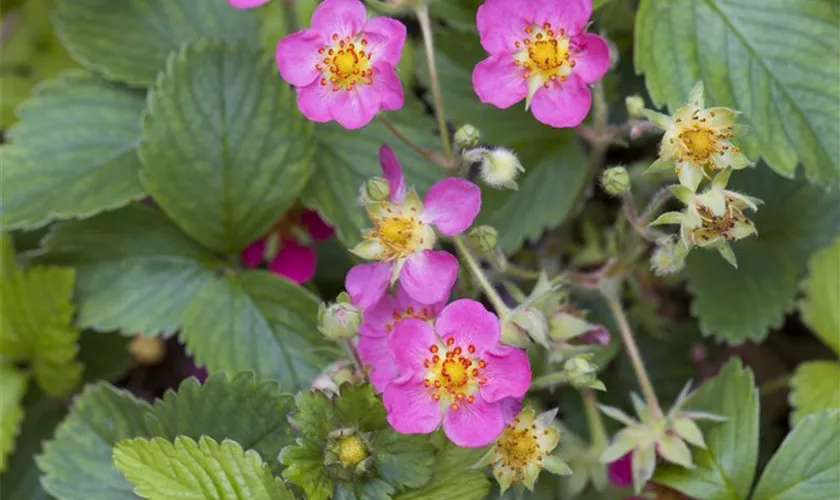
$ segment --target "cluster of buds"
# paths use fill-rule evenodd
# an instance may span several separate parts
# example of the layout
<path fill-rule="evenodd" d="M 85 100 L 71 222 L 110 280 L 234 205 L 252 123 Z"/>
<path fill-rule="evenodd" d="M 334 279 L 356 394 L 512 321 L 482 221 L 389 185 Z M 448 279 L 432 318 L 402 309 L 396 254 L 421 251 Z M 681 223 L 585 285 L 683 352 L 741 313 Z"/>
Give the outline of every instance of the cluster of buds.
<path fill-rule="evenodd" d="M 473 166 L 477 166 L 480 177 L 485 184 L 495 188 L 505 188 L 514 190 L 519 189 L 515 179 L 525 170 L 515 153 L 508 149 L 501 147 L 488 148 L 479 146 L 481 137 L 478 129 L 471 125 L 464 125 L 456 131 L 454 138 L 456 147 L 460 154 L 460 161 L 464 168 L 469 168 Z"/>

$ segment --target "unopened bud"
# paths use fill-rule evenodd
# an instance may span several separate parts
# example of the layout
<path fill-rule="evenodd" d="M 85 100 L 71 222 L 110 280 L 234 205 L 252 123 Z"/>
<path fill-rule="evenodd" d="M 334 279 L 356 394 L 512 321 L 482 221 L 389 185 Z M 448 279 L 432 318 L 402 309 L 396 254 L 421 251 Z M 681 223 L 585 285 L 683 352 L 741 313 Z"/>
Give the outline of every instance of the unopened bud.
<path fill-rule="evenodd" d="M 597 379 L 597 374 L 598 366 L 590 362 L 592 358 L 592 354 L 582 354 L 566 361 L 564 365 L 564 373 L 570 385 L 578 389 L 589 388 L 600 390 L 605 390 L 604 384 Z"/>
<path fill-rule="evenodd" d="M 487 184 L 494 187 L 503 187 L 516 190 L 518 187 L 515 181 L 520 172 L 525 171 L 517 157 L 513 152 L 504 148 L 497 148 L 490 151 L 485 155 L 481 165 L 481 178 Z"/>
<path fill-rule="evenodd" d="M 476 147 L 479 143 L 481 138 L 480 131 L 475 127 L 469 124 L 466 124 L 459 128 L 454 135 L 454 139 L 456 144 L 459 149 L 467 149 Z"/>
<path fill-rule="evenodd" d="M 548 338 L 548 323 L 543 313 L 534 307 L 526 306 L 520 306 L 509 314 L 502 323 L 502 342 L 506 344 L 513 345 L 520 347 L 526 347 L 533 343 L 537 343 L 549 349 Z"/>
<path fill-rule="evenodd" d="M 362 321 L 362 313 L 360 309 L 351 303 L 346 293 L 342 293 L 339 297 L 337 302 L 328 306 L 323 303 L 319 306 L 318 317 L 318 328 L 321 333 L 334 340 L 347 339 L 352 337 L 357 333 Z"/>
<path fill-rule="evenodd" d="M 663 276 L 675 274 L 682 270 L 685 264 L 685 260 L 688 253 L 688 248 L 682 241 L 676 242 L 670 240 L 657 246 L 651 257 L 650 263 L 652 269 L 657 276 Z"/>
<path fill-rule="evenodd" d="M 383 177 L 373 177 L 364 183 L 363 194 L 366 201 L 382 201 L 387 199 L 390 195 L 390 188 L 388 183 Z"/>
<path fill-rule="evenodd" d="M 626 193 L 630 188 L 630 176 L 625 167 L 618 166 L 607 169 L 602 173 L 601 183 L 605 191 L 610 195 L 617 196 Z"/>
<path fill-rule="evenodd" d="M 472 243 L 475 248 L 482 252 L 487 252 L 496 248 L 498 240 L 498 233 L 496 229 L 488 225 L 483 225 L 472 229 L 468 234 L 470 242 Z"/>
<path fill-rule="evenodd" d="M 165 355 L 166 351 L 166 346 L 163 340 L 159 337 L 149 337 L 141 335 L 136 335 L 129 344 L 129 350 L 138 363 L 145 365 L 152 365 L 160 362 Z"/>
<path fill-rule="evenodd" d="M 644 116 L 642 111 L 645 107 L 645 103 L 643 98 L 637 95 L 626 97 L 625 102 L 627 110 L 629 116 L 633 118 L 643 118 Z"/>

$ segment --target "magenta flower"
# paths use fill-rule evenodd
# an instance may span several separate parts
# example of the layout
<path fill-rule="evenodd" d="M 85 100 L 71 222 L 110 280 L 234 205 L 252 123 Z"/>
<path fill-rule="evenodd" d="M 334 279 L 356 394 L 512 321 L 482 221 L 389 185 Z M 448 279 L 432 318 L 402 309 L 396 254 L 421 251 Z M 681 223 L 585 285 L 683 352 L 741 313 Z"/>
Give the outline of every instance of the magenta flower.
<path fill-rule="evenodd" d="M 266 3 L 271 0 L 227 0 L 231 5 L 236 8 L 243 9 L 251 8 L 260 6 Z"/>
<path fill-rule="evenodd" d="M 529 360 L 523 351 L 500 343 L 500 321 L 477 301 L 462 299 L 451 303 L 443 309 L 432 326 L 429 322 L 413 318 L 404 319 L 395 328 L 390 341 L 390 348 L 394 356 L 399 376 L 386 386 L 383 397 L 388 420 L 394 429 L 405 434 L 430 433 L 442 425 L 445 433 L 452 442 L 461 447 L 480 447 L 491 443 L 500 435 L 511 412 L 511 403 L 516 404 L 525 394 L 532 380 Z"/>
<path fill-rule="evenodd" d="M 380 161 L 384 176 L 390 187 L 389 199 L 378 201 L 367 200 L 365 207 L 375 228 L 365 232 L 363 241 L 351 251 L 357 256 L 378 262 L 354 266 L 347 274 L 345 287 L 356 305 L 365 310 L 378 303 L 390 285 L 399 281 L 407 294 L 422 304 L 434 304 L 447 299 L 457 277 L 458 260 L 448 252 L 432 250 L 436 240 L 434 226 L 445 236 L 459 235 L 470 226 L 480 210 L 481 202 L 481 191 L 475 184 L 460 178 L 447 178 L 438 182 L 431 187 L 422 202 L 413 189 L 408 190 L 397 158 L 387 145 L 380 148 Z"/>
<path fill-rule="evenodd" d="M 251 268 L 257 267 L 265 262 L 269 270 L 274 273 L 285 277 L 299 284 L 309 281 L 314 275 L 317 263 L 317 256 L 314 249 L 307 244 L 301 244 L 295 237 L 296 229 L 302 229 L 305 233 L 305 239 L 320 241 L 331 238 L 334 233 L 333 229 L 329 226 L 313 211 L 292 212 L 290 216 L 285 216 L 272 230 L 268 235 L 257 240 L 242 251 L 241 257 L 246 267 Z M 268 244 L 272 240 L 278 243 L 278 248 L 270 249 Z"/>
<path fill-rule="evenodd" d="M 600 36 L 583 33 L 592 11 L 591 0 L 488 0 L 478 9 L 477 24 L 482 45 L 490 56 L 475 67 L 473 74 L 473 85 L 481 101 L 504 109 L 524 99 L 538 121 L 554 127 L 573 127 L 579 125 L 587 115 L 591 104 L 591 95 L 588 85 L 600 79 L 608 69 L 610 61 L 609 48 Z"/>
<path fill-rule="evenodd" d="M 311 20 L 311 29 L 305 29 L 287 36 L 279 42 L 276 53 L 277 64 L 282 77 L 297 88 L 297 103 L 302 113 L 310 120 L 321 123 L 335 120 L 345 128 L 354 129 L 367 125 L 379 110 L 396 110 L 402 108 L 404 99 L 401 83 L 395 71 L 406 37 L 406 27 L 398 21 L 384 17 L 367 18 L 364 5 L 358 0 L 326 0 L 316 8 Z"/>
<path fill-rule="evenodd" d="M 633 484 L 632 461 L 632 453 L 628 453 L 620 458 L 608 464 L 608 476 L 611 483 L 618 487 L 623 488 L 631 487 Z"/>

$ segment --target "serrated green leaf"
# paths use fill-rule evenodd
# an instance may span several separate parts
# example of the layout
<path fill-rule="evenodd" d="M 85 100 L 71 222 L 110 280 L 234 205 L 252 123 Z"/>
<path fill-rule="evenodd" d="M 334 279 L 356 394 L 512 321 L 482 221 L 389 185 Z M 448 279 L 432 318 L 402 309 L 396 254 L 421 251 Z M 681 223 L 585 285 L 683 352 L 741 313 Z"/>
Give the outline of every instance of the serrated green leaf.
<path fill-rule="evenodd" d="M 87 67 L 103 74 L 108 78 L 135 84 L 152 85 L 159 71 L 163 70 L 169 53 L 179 49 L 183 44 L 203 38 L 212 38 L 228 42 L 244 40 L 253 48 L 259 47 L 259 24 L 254 12 L 234 9 L 228 2 L 180 0 L 131 0 L 116 2 L 109 0 L 55 0 L 55 18 L 57 32 L 74 58 Z"/>
<path fill-rule="evenodd" d="M 692 314 L 698 318 L 702 333 L 732 344 L 739 344 L 747 340 L 760 341 L 765 337 L 769 329 L 780 326 L 786 314 L 794 304 L 800 280 L 805 273 L 809 257 L 818 249 L 830 242 L 840 227 L 840 212 L 836 209 L 840 202 L 838 190 L 827 192 L 821 187 L 811 185 L 802 179 L 786 180 L 760 165 L 754 169 L 739 172 L 733 179 L 731 189 L 766 200 L 757 213 L 748 215 L 754 220 L 759 235 L 733 243 L 733 249 L 741 266 L 735 270 L 714 251 L 693 250 L 687 260 L 688 289 L 694 297 L 692 304 Z"/>
<path fill-rule="evenodd" d="M 402 435 L 387 427 L 378 433 L 372 441 L 372 446 L 375 451 L 377 475 L 392 485 L 400 487 L 418 488 L 427 483 L 431 478 L 435 461 L 434 449 L 428 436 L 424 435 Z"/>
<path fill-rule="evenodd" d="M 232 440 L 224 440 L 220 444 L 206 436 L 200 438 L 198 442 L 180 435 L 171 443 L 161 438 L 144 439 L 140 438 L 123 440 L 115 446 L 113 454 L 114 463 L 135 486 L 134 490 L 140 497 L 152 500 L 168 500 L 172 498 L 202 500 L 293 500 L 292 496 L 281 480 L 274 478 L 269 469 L 257 453 L 252 450 L 245 451 L 240 444 Z"/>
<path fill-rule="evenodd" d="M 340 397 L 334 402 L 336 418 L 343 426 L 353 426 L 364 432 L 380 429 L 386 426 L 386 412 L 381 402 L 370 385 L 356 386 L 345 385 L 341 390 Z"/>
<path fill-rule="evenodd" d="M 300 438 L 295 445 L 284 448 L 280 459 L 286 467 L 283 472 L 283 476 L 293 483 L 300 486 L 306 494 L 306 498 L 310 500 L 328 500 L 333 493 L 334 487 L 333 481 L 324 465 L 324 451 L 323 444 L 306 438 Z"/>
<path fill-rule="evenodd" d="M 806 324 L 830 347 L 834 350 L 835 354 L 840 355 L 840 307 L 836 307 L 840 302 L 840 237 L 836 237 L 830 246 L 814 254 L 809 263 L 809 277 L 804 281 L 803 288 L 806 297 L 799 303 L 799 309 Z"/>
<path fill-rule="evenodd" d="M 753 500 L 807 500 L 836 498 L 840 475 L 840 411 L 826 411 L 806 417 L 791 431 L 764 470 L 753 495 Z"/>
<path fill-rule="evenodd" d="M 280 468 L 276 459 L 281 449 L 294 441 L 286 416 L 294 407 L 294 398 L 289 394 L 282 392 L 279 384 L 274 381 L 257 381 L 252 372 L 240 372 L 233 376 L 223 373 L 211 374 L 203 384 L 192 378 L 182 383 L 176 392 L 170 391 L 154 403 L 146 418 L 146 424 L 154 435 L 170 440 L 182 435 L 196 440 L 205 435 L 217 440 L 232 439 L 247 449 L 254 449 L 273 468 Z"/>
<path fill-rule="evenodd" d="M 136 500 L 131 485 L 114 466 L 111 459 L 113 446 L 122 439 L 150 436 L 143 420 L 143 415 L 149 408 L 148 404 L 135 398 L 127 392 L 105 384 L 90 385 L 76 399 L 70 413 L 58 427 L 54 439 L 44 445 L 44 451 L 36 460 L 44 475 L 42 482 L 48 492 L 61 500 Z"/>
<path fill-rule="evenodd" d="M 311 138 L 312 125 L 295 110 L 292 92 L 276 73 L 275 64 L 245 45 L 226 46 L 216 42 L 204 41 L 185 47 L 169 59 L 166 70 L 158 80 L 149 98 L 149 111 L 144 120 L 140 153 L 143 165 L 141 180 L 148 191 L 174 222 L 188 234 L 209 248 L 226 253 L 238 252 L 269 230 L 292 204 L 311 174 L 313 149 Z"/>
<path fill-rule="evenodd" d="M 805 2 L 792 2 L 784 0 L 676 0 L 668 1 L 642 0 L 636 17 L 635 62 L 637 70 L 645 73 L 648 90 L 657 105 L 667 104 L 672 111 L 684 104 L 690 90 L 699 80 L 705 83 L 707 103 L 739 109 L 752 131 L 743 144 L 750 157 L 763 156 L 771 167 L 781 174 L 793 177 L 797 163 L 803 163 L 811 180 L 829 182 L 840 178 L 840 83 L 833 68 L 824 61 L 840 59 L 840 7 L 832 0 L 813 0 Z"/>
<path fill-rule="evenodd" d="M 790 404 L 793 409 L 790 416 L 792 426 L 797 425 L 802 419 L 808 415 L 826 410 L 840 409 L 840 365 L 833 361 L 811 361 L 803 363 L 798 366 L 794 375 L 790 381 L 791 391 L 789 395 Z"/>
<path fill-rule="evenodd" d="M 485 497 L 490 491 L 491 485 L 484 473 L 471 467 L 486 453 L 486 448 L 460 448 L 448 442 L 436 457 L 431 480 L 421 488 L 397 495 L 393 498 L 400 500 L 479 500 Z"/>
<path fill-rule="evenodd" d="M 442 177 L 443 170 L 395 138 L 380 121 L 376 120 L 360 130 L 347 130 L 335 124 L 319 124 L 315 130 L 316 151 L 315 156 L 315 172 L 302 194 L 302 201 L 310 208 L 317 210 L 325 220 L 335 227 L 338 238 L 350 248 L 360 241 L 361 229 L 370 225 L 358 201 L 361 186 L 369 178 L 382 175 L 378 157 L 378 150 L 382 144 L 388 144 L 394 151 L 401 165 L 408 184 L 415 186 L 421 195 L 436 180 Z M 386 117 L 404 134 L 419 146 L 432 150 L 439 148 L 439 141 L 433 134 L 435 125 L 428 117 L 423 115 L 417 104 L 408 103 L 405 108 L 396 112 L 389 112 Z"/>
<path fill-rule="evenodd" d="M 0 225 L 6 228 L 32 228 L 39 227 L 55 219 L 84 218 L 105 210 L 113 209 L 143 196 L 144 192 L 137 176 L 140 165 L 136 150 L 140 134 L 140 116 L 144 107 L 144 99 L 141 93 L 112 84 L 79 70 L 75 70 L 40 85 L 33 96 L 19 108 L 20 121 L 8 130 L 8 144 L 0 148 L 0 161 L 3 165 L 1 181 L 3 202 L 0 206 Z"/>
<path fill-rule="evenodd" d="M 239 275 L 230 275 L 212 282 L 199 292 L 185 313 L 181 337 L 199 364 L 207 366 L 211 372 L 253 370 L 259 379 L 276 379 L 286 390 L 295 391 L 307 388 L 315 377 L 336 355 L 337 347 L 317 331 L 316 317 L 319 302 L 316 297 L 298 285 L 265 271 L 247 271 Z"/>
<path fill-rule="evenodd" d="M 20 426 L 24 415 L 22 401 L 27 389 L 28 374 L 4 362 L 0 367 L 0 472 L 6 471 L 7 457 L 15 450 L 15 441 L 20 430 Z"/>
<path fill-rule="evenodd" d="M 721 370 L 718 375 L 707 381 L 688 398 L 685 407 L 687 411 L 696 410 L 714 413 L 728 418 L 724 423 L 700 422 L 708 449 L 692 448 L 693 459 L 696 469 L 690 470 L 671 465 L 658 467 L 653 480 L 692 497 L 707 500 L 739 500 L 747 498 L 751 487 L 757 462 L 759 431 L 759 402 L 753 375 L 749 368 L 744 368 L 739 359 L 731 359 Z"/>

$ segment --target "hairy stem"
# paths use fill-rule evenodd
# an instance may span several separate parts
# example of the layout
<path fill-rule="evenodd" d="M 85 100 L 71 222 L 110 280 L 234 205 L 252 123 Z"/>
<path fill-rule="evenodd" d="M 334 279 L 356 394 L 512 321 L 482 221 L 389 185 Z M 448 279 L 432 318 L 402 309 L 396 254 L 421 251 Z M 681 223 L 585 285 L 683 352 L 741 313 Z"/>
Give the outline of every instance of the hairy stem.
<path fill-rule="evenodd" d="M 360 357 L 359 358 L 358 352 L 350 339 L 347 339 L 342 342 L 342 344 L 345 350 L 353 362 L 358 372 L 363 374 L 367 380 L 367 375 L 364 369 L 364 365 Z"/>
<path fill-rule="evenodd" d="M 597 401 L 595 393 L 592 389 L 585 389 L 581 391 L 587 423 L 591 437 L 591 443 L 595 449 L 604 449 L 608 442 L 607 435 L 603 420 L 600 412 L 597 406 Z"/>
<path fill-rule="evenodd" d="M 288 35 L 299 30 L 297 11 L 295 0 L 280 0 L 285 27 Z"/>
<path fill-rule="evenodd" d="M 388 130 L 399 140 L 408 146 L 413 150 L 435 164 L 444 168 L 450 167 L 443 161 L 443 158 L 437 156 L 428 150 L 425 149 L 415 143 L 399 130 L 399 128 L 381 113 L 376 116 L 379 121 L 383 123 Z"/>
<path fill-rule="evenodd" d="M 428 6 L 424 4 L 423 6 L 416 9 L 416 13 L 420 26 L 424 43 L 425 51 L 433 97 L 433 102 L 435 113 L 437 120 L 443 149 L 447 159 L 452 161 L 452 148 L 449 135 L 440 84 L 435 61 L 435 53 L 431 23 Z"/>
<path fill-rule="evenodd" d="M 462 236 L 454 236 L 452 240 L 461 257 L 466 263 L 472 274 L 477 280 L 499 316 L 502 318 L 508 314 L 509 310 L 501 297 L 490 282 L 475 257 L 471 252 L 464 240 Z"/>

